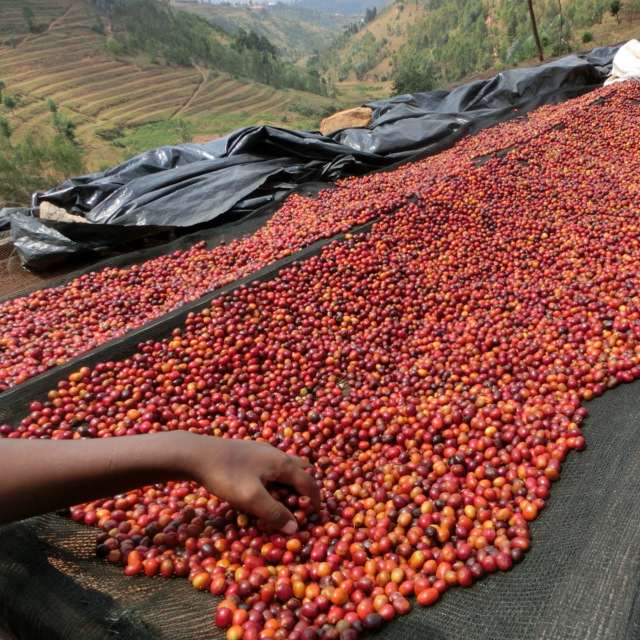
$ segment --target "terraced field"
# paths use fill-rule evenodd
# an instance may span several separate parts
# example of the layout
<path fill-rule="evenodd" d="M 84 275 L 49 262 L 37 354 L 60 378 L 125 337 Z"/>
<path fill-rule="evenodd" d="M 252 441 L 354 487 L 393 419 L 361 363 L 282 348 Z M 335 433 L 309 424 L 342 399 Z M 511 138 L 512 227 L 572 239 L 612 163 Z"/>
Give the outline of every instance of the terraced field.
<path fill-rule="evenodd" d="M 0 5 L 0 39 L 11 38 L 21 39 L 31 35 L 28 23 L 21 11 L 27 3 L 22 2 L 15 0 L 4 0 Z M 51 0 L 51 1 L 28 2 L 28 6 L 32 8 L 35 14 L 33 22 L 37 26 L 43 25 L 48 26 L 56 20 L 60 18 L 69 7 L 69 2 Z"/>
<path fill-rule="evenodd" d="M 98 23 L 97 12 L 82 0 L 31 0 L 27 3 L 16 0 L 3 0 L 0 4 L 0 78 L 8 92 L 19 95 L 23 102 L 12 111 L 0 106 L 0 114 L 10 120 L 15 141 L 30 133 L 45 136 L 54 134 L 48 100 L 54 100 L 60 111 L 75 122 L 77 138 L 85 150 L 88 170 L 111 166 L 142 150 L 128 143 L 128 135 L 141 127 L 154 123 L 167 123 L 165 140 L 158 139 L 159 144 L 180 143 L 170 121 L 189 121 L 191 134 L 198 139 L 228 132 L 240 126 L 265 123 L 302 129 L 317 129 L 320 120 L 304 119 L 300 114 L 302 106 L 318 114 L 340 107 L 335 100 L 289 90 L 282 90 L 233 77 L 226 73 L 199 68 L 183 68 L 154 65 L 146 58 L 119 58 L 109 53 L 110 30 L 107 24 L 104 36 L 92 28 Z M 115 145 L 106 143 L 96 132 L 118 127 L 126 133 Z"/>

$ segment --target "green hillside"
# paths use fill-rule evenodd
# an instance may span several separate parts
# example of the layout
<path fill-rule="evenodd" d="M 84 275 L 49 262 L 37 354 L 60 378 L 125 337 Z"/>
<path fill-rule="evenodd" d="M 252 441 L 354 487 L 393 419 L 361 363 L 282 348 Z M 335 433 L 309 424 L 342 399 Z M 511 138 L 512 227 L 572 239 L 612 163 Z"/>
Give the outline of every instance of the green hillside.
<path fill-rule="evenodd" d="M 206 140 L 249 125 L 269 124 L 294 129 L 318 129 L 322 118 L 340 109 L 386 98 L 394 92 L 429 90 L 538 60 L 525 0 L 508 0 L 398 0 L 382 10 L 367 9 L 363 20 L 338 28 L 343 16 L 331 18 L 311 10 L 277 4 L 272 7 L 218 6 L 163 0 L 0 0 L 0 205 L 28 203 L 30 192 L 56 185 L 69 176 L 108 168 L 140 152 L 166 144 Z M 640 18 L 640 0 L 624 0 L 617 15 L 611 14 L 612 0 L 533 0 L 545 57 L 620 42 L 636 36 Z M 226 18 L 226 28 L 215 23 L 208 10 Z M 332 33 L 341 32 L 334 45 L 321 52 Z M 282 59 L 284 54 L 291 60 L 304 54 L 297 68 Z M 176 9 L 188 3 L 191 14 Z"/>
<path fill-rule="evenodd" d="M 116 55 L 146 55 L 153 64 L 177 65 L 183 67 L 190 67 L 196 64 L 268 84 L 278 88 L 289 88 L 307 91 L 321 95 L 327 92 L 318 78 L 281 60 L 276 47 L 265 38 L 250 33 L 248 38 L 243 34 L 231 34 L 199 17 L 181 10 L 174 10 L 168 3 L 161 0 L 88 0 L 95 6 L 107 8 L 105 17 L 98 16 L 94 30 L 105 34 L 108 25 L 113 35 L 113 40 L 107 44 L 109 50 Z"/>
<path fill-rule="evenodd" d="M 28 204 L 28 192 L 57 184 L 66 176 L 110 167 L 139 152 L 162 145 L 209 139 L 248 125 L 270 124 L 299 129 L 316 129 L 321 118 L 341 107 L 338 100 L 290 87 L 302 78 L 315 82 L 319 91 L 324 90 L 317 79 L 265 52 L 240 47 L 234 36 L 180 11 L 170 16 L 168 4 L 142 0 L 124 0 L 118 4 L 128 12 L 102 13 L 86 0 L 1 0 L 0 15 L 0 204 Z M 254 80 L 256 75 L 273 73 L 277 77 L 272 85 Z M 146 6 L 148 10 L 144 20 L 139 11 Z M 192 33 L 190 50 L 185 34 Z M 191 32 L 185 25 L 196 26 Z"/>
<path fill-rule="evenodd" d="M 316 66 L 327 82 L 339 85 L 355 82 L 381 83 L 390 92 L 402 93 L 446 86 L 476 75 L 538 61 L 526 0 L 468 0 L 457 2 L 442 0 L 396 0 L 362 28 L 341 38 L 334 46 L 320 56 Z M 640 13 L 640 0 L 622 1 L 617 15 L 611 14 L 612 0 L 533 0 L 536 21 L 545 59 L 578 50 L 587 50 L 596 46 L 613 44 L 636 36 Z"/>

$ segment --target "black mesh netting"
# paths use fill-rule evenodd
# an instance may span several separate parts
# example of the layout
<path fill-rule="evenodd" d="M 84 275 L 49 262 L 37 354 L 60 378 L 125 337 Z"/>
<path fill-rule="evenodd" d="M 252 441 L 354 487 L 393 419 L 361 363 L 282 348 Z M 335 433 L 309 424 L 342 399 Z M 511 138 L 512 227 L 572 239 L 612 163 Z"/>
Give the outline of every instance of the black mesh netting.
<path fill-rule="evenodd" d="M 632 640 L 640 637 L 640 526 L 640 475 L 637 468 L 640 455 L 637 424 L 640 419 L 640 382 L 620 387 L 587 404 L 590 412 L 584 427 L 589 447 L 583 452 L 570 454 L 543 514 L 531 525 L 533 545 L 522 563 L 507 573 L 494 574 L 466 589 L 457 587 L 448 591 L 440 602 L 429 608 L 414 607 L 410 614 L 391 623 L 370 637 L 414 640 L 588 640 Z M 187 581 L 125 577 L 122 570 L 94 557 L 96 529 L 77 525 L 62 517 L 49 515 L 0 528 L 0 622 L 20 639 L 65 640 L 77 638 L 135 640 L 203 640 L 225 637 L 213 624 L 217 597 L 195 591 Z"/>

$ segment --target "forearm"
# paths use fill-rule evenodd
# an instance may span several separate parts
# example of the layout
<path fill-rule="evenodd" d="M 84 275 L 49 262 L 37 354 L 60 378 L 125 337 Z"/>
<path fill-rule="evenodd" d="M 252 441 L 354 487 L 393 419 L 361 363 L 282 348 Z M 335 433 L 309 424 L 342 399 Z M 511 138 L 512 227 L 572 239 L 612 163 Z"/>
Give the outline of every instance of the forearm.
<path fill-rule="evenodd" d="M 154 483 L 190 479 L 188 460 L 194 436 L 182 431 L 150 436 L 132 436 L 108 438 L 71 440 L 66 441 L 5 439 L 0 440 L 0 524 L 52 511 L 73 505 L 113 495 Z"/>
<path fill-rule="evenodd" d="M 32 439 L 0 439 L 0 524 L 121 493 L 148 485 L 170 481 L 191 480 L 200 483 L 219 498 L 261 518 L 267 524 L 289 534 L 297 529 L 296 519 L 284 505 L 274 500 L 265 487 L 272 482 L 284 483 L 310 498 L 315 509 L 320 509 L 321 497 L 319 487 L 308 472 L 313 472 L 312 465 L 300 458 L 288 455 L 266 443 L 206 436 L 180 431 L 167 433 L 108 438 L 53 441 Z"/>

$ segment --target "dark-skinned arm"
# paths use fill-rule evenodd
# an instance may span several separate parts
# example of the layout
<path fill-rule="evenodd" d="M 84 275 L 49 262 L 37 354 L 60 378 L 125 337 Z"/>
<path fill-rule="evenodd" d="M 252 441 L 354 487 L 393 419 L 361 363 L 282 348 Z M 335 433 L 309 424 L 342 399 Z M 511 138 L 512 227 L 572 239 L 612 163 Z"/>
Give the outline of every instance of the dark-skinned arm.
<path fill-rule="evenodd" d="M 267 524 L 287 534 L 295 532 L 297 523 L 289 510 L 270 495 L 266 488 L 268 482 L 277 482 L 292 486 L 300 495 L 307 495 L 316 509 L 320 508 L 320 492 L 316 482 L 305 470 L 310 464 L 298 457 L 289 455 L 266 443 L 205 436 L 182 431 L 166 433 L 107 438 L 70 440 L 0 439 L 0 524 L 14 521 L 125 492 L 152 484 L 186 480 L 198 482 L 219 498 L 229 501 L 241 510 L 254 514 Z"/>

